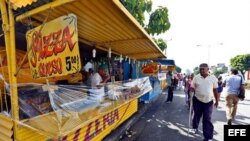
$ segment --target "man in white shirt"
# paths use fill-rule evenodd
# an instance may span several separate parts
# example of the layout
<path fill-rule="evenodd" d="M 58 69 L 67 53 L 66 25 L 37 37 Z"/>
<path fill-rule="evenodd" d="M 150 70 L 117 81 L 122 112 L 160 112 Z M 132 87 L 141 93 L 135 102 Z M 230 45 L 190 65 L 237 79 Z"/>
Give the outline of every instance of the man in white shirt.
<path fill-rule="evenodd" d="M 213 132 L 214 128 L 211 119 L 213 109 L 213 105 L 218 106 L 218 91 L 217 93 L 218 82 L 217 78 L 213 75 L 209 74 L 209 68 L 207 64 L 204 63 L 199 66 L 200 70 L 200 74 L 196 75 L 193 80 L 192 83 L 192 87 L 194 88 L 195 94 L 193 98 L 193 111 L 194 109 L 193 116 L 193 129 L 194 129 L 196 133 L 198 131 L 199 123 L 202 115 L 203 119 L 202 121 L 203 123 L 203 129 L 204 141 L 208 141 L 213 139 Z M 215 99 L 215 104 L 213 101 L 213 96 Z"/>
<path fill-rule="evenodd" d="M 100 85 L 100 83 L 105 83 L 109 81 L 110 80 L 110 76 L 108 72 L 108 66 L 105 64 L 103 64 L 99 66 L 98 69 L 98 74 L 97 72 L 90 76 L 91 82 L 91 87 L 97 87 L 95 86 Z"/>
<path fill-rule="evenodd" d="M 103 80 L 99 73 L 97 72 L 95 73 L 90 76 L 91 82 L 91 87 L 96 87 L 97 85 L 101 85 L 100 84 Z"/>

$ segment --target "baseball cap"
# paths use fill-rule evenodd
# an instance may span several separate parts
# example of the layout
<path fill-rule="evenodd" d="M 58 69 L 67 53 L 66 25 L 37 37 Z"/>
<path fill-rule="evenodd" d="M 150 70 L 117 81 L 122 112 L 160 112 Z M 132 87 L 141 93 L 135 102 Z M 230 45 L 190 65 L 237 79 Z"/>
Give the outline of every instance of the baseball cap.
<path fill-rule="evenodd" d="M 208 64 L 204 63 L 200 64 L 199 68 L 208 68 Z"/>
<path fill-rule="evenodd" d="M 106 64 L 102 64 L 97 68 L 100 69 L 105 69 L 103 70 L 108 69 L 108 65 Z"/>

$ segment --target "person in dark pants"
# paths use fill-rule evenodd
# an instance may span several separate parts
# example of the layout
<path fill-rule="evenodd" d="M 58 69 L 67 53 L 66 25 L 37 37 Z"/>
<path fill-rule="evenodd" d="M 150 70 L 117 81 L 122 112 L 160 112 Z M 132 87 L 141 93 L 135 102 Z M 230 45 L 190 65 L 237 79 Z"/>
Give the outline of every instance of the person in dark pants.
<path fill-rule="evenodd" d="M 209 69 L 207 64 L 204 63 L 199 66 L 200 72 L 200 74 L 196 75 L 194 78 L 192 82 L 192 87 L 194 88 L 195 94 L 193 98 L 193 120 L 192 118 L 193 131 L 196 132 L 198 131 L 199 123 L 202 116 L 202 120 L 204 141 L 209 141 L 213 139 L 213 132 L 214 128 L 212 123 L 211 120 L 213 108 L 213 104 L 217 109 L 219 99 L 218 98 L 218 94 L 217 90 L 218 86 L 218 81 L 216 77 L 215 76 L 208 73 Z M 213 97 L 215 98 L 215 102 L 214 104 Z"/>
<path fill-rule="evenodd" d="M 173 75 L 171 71 L 170 70 L 167 74 L 167 79 L 166 77 L 167 84 L 168 88 L 167 86 L 168 90 L 168 96 L 166 101 L 167 103 L 171 103 L 173 99 L 173 94 L 174 86 L 174 82 L 173 84 L 174 79 Z"/>

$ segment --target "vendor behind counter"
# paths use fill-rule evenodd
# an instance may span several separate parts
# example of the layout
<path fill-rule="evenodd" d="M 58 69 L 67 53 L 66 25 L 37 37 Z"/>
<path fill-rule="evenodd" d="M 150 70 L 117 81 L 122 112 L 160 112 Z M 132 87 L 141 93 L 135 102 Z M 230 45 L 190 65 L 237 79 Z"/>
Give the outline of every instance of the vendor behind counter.
<path fill-rule="evenodd" d="M 98 67 L 98 72 L 95 72 L 95 74 L 92 68 L 89 68 L 88 72 L 89 74 L 87 81 L 86 82 L 88 83 L 86 83 L 88 86 L 95 87 L 98 85 L 100 85 L 102 83 L 108 83 L 106 82 L 110 81 L 110 77 L 108 69 L 108 66 L 105 64 L 103 64 Z"/>

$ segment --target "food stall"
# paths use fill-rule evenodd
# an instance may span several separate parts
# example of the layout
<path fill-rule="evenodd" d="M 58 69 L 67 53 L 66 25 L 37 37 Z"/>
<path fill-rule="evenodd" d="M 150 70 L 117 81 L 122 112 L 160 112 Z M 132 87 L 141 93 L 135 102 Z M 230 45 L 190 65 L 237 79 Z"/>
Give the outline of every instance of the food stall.
<path fill-rule="evenodd" d="M 175 72 L 176 71 L 176 67 L 175 62 L 173 59 L 158 59 L 153 61 L 160 63 L 161 64 L 160 67 L 160 74 L 161 76 L 165 75 L 166 77 L 166 73 L 169 71 Z M 161 89 L 162 89 L 166 88 L 167 84 L 166 81 L 161 81 Z M 160 77 L 157 78 L 161 79 Z"/>
<path fill-rule="evenodd" d="M 145 102 L 143 103 L 147 103 L 154 99 L 157 95 L 161 94 L 164 89 L 165 89 L 167 85 L 166 80 L 166 75 L 167 71 L 174 71 L 175 69 L 175 64 L 174 60 L 166 59 L 155 59 L 157 60 L 153 60 L 150 62 L 148 61 L 143 63 L 141 69 L 141 76 L 149 76 L 150 82 L 151 82 L 152 90 L 148 93 L 139 98 L 139 100 Z"/>
<path fill-rule="evenodd" d="M 140 77 L 144 77 L 147 76 L 149 77 L 152 88 L 152 90 L 146 94 L 139 98 L 139 99 L 145 103 L 147 103 L 161 93 L 160 84 L 160 82 L 157 77 L 158 77 L 159 67 L 159 63 L 151 62 L 143 62 L 141 65 Z"/>
<path fill-rule="evenodd" d="M 74 78 L 76 73 L 81 70 L 81 47 L 86 45 L 91 46 L 96 49 L 107 51 L 112 50 L 112 53 L 119 56 L 128 56 L 129 59 L 138 60 L 153 58 L 165 57 L 164 55 L 146 32 L 121 4 L 118 0 L 93 0 L 89 1 L 81 0 L 38 0 L 32 3 L 32 0 L 28 5 L 23 1 L 9 0 L 11 1 L 0 0 L 0 4 L 2 19 L 2 30 L 4 34 L 4 44 L 7 62 L 5 72 L 1 74 L 1 80 L 2 86 L 0 103 L 1 107 L 0 116 L 0 139 L 5 141 L 14 140 L 22 141 L 45 140 L 101 140 L 137 111 L 138 98 L 152 89 L 148 77 L 126 81 L 119 81 L 113 82 L 94 88 L 90 88 L 83 85 L 60 85 L 55 83 L 59 77 L 70 80 Z M 29 66 L 26 71 L 30 78 L 25 80 L 20 74 L 24 69 L 25 64 Z M 19 60 L 17 56 L 17 49 L 24 51 L 24 55 Z M 66 78 L 69 74 L 72 78 Z M 22 77 L 23 81 L 19 83 Z M 24 40 L 26 44 L 22 44 Z"/>

